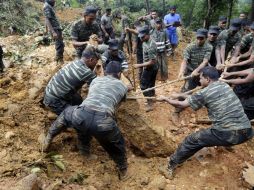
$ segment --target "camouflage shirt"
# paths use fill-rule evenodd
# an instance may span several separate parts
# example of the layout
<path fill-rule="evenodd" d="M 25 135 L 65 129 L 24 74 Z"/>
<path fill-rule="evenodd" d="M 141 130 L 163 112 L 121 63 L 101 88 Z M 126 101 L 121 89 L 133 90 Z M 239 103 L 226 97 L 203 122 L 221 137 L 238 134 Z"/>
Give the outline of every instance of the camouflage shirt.
<path fill-rule="evenodd" d="M 116 61 L 120 63 L 122 68 L 122 72 L 123 71 L 128 69 L 128 63 L 125 56 L 124 52 L 120 50 L 118 50 L 118 55 L 113 57 L 113 56 L 110 55 L 109 50 L 107 50 L 102 54 L 101 58 L 103 63 L 104 71 L 106 68 L 108 63 L 112 61 Z"/>
<path fill-rule="evenodd" d="M 109 29 L 113 27 L 112 21 L 112 17 L 111 16 L 107 16 L 105 13 L 101 18 L 101 25 L 102 25 L 107 29 Z"/>
<path fill-rule="evenodd" d="M 165 29 L 158 30 L 156 29 L 152 29 L 150 33 L 151 34 L 151 38 L 156 42 L 157 50 L 158 53 L 165 52 L 165 50 L 169 51 L 170 49 L 170 43 L 168 39 L 168 36 Z"/>
<path fill-rule="evenodd" d="M 220 46 L 225 45 L 226 45 L 226 54 L 233 49 L 233 45 L 234 46 L 240 45 L 241 39 L 241 37 L 239 33 L 237 33 L 233 36 L 230 35 L 231 31 L 228 29 L 229 30 L 224 30 L 219 34 L 218 38 Z"/>
<path fill-rule="evenodd" d="M 101 35 L 101 31 L 98 24 L 95 21 L 93 24 L 89 25 L 86 24 L 83 19 L 76 21 L 73 25 L 71 31 L 71 38 L 76 41 L 81 42 L 89 41 L 89 37 L 93 34 L 99 35 L 98 36 L 100 39 Z M 80 58 L 81 56 L 81 55 L 86 46 L 87 45 L 82 45 L 84 46 L 80 46 L 76 47 L 77 53 Z"/>
<path fill-rule="evenodd" d="M 157 60 L 157 50 L 156 43 L 151 37 L 147 42 L 143 42 L 142 44 L 143 52 L 143 60 L 144 62 L 148 62 L 148 61 L 153 59 Z M 151 66 L 148 68 L 152 67 L 151 68 L 157 69 L 159 65 L 155 64 Z"/>
<path fill-rule="evenodd" d="M 246 53 L 249 49 L 251 45 L 253 40 L 253 37 L 254 35 L 251 33 L 244 35 L 242 38 L 240 46 L 241 50 L 241 53 Z"/>
<path fill-rule="evenodd" d="M 52 6 L 46 2 L 45 2 L 43 10 L 44 11 L 44 15 L 49 21 L 52 26 L 53 29 L 61 29 L 59 22 L 57 18 L 54 10 Z"/>
<path fill-rule="evenodd" d="M 56 73 L 51 79 L 48 84 L 46 88 L 46 94 L 49 95 L 60 98 L 67 99 L 74 94 L 86 83 L 89 85 L 94 78 L 96 78 L 96 76 L 81 60 L 77 60 L 75 61 L 70 63 L 65 66 Z"/>
<path fill-rule="evenodd" d="M 112 115 L 116 114 L 115 113 L 115 110 L 120 102 L 123 100 L 127 93 L 128 89 L 127 87 L 122 81 L 115 78 L 111 76 L 106 76 L 102 77 L 98 77 L 92 81 L 89 90 L 87 97 L 80 106 L 85 106 L 91 109 L 102 112 L 106 112 Z"/>
<path fill-rule="evenodd" d="M 194 71 L 203 61 L 205 59 L 209 60 L 213 49 L 212 45 L 211 45 L 206 42 L 205 42 L 203 46 L 199 46 L 195 43 L 197 42 L 192 42 L 194 43 L 189 44 L 184 51 L 183 56 L 184 56 L 184 60 L 187 61 L 187 73 Z"/>
<path fill-rule="evenodd" d="M 206 87 L 198 92 L 191 96 L 187 99 L 190 105 L 193 110 L 197 110 L 205 106 L 208 110 L 208 115 L 213 124 L 212 127 L 217 130 L 223 131 L 238 130 L 251 127 L 250 122 L 244 112 L 242 105 L 240 101 L 229 85 L 223 82 L 216 81 Z"/>

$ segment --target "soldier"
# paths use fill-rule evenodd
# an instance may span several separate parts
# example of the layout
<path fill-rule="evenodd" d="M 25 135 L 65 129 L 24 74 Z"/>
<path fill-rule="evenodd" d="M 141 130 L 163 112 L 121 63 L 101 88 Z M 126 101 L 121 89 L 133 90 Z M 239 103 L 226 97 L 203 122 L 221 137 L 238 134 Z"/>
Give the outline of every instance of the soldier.
<path fill-rule="evenodd" d="M 213 48 L 209 62 L 210 65 L 214 67 L 218 66 L 217 65 L 217 59 L 220 59 L 220 54 L 219 50 L 220 51 L 218 46 L 219 42 L 217 38 L 218 38 L 218 36 L 220 28 L 217 26 L 210 26 L 209 29 L 208 34 L 208 38 L 207 42 L 211 45 L 212 45 Z M 220 69 L 222 68 L 218 68 L 216 69 Z"/>
<path fill-rule="evenodd" d="M 82 103 L 82 98 L 77 91 L 86 83 L 89 85 L 96 76 L 93 72 L 93 70 L 100 56 L 95 52 L 93 48 L 83 51 L 81 60 L 76 60 L 68 64 L 58 71 L 51 79 L 47 85 L 45 90 L 45 94 L 43 103 L 58 115 L 67 107 L 71 105 L 78 105 Z"/>
<path fill-rule="evenodd" d="M 165 16 L 164 19 L 164 23 L 167 29 L 168 38 L 172 47 L 172 54 L 174 60 L 174 51 L 176 48 L 178 44 L 178 38 L 177 31 L 177 27 L 181 26 L 181 19 L 180 15 L 176 13 L 176 6 L 171 6 L 170 9 L 170 13 Z"/>
<path fill-rule="evenodd" d="M 182 77 L 191 75 L 193 77 L 192 78 L 185 81 L 185 84 L 182 89 L 182 92 L 187 92 L 185 91 L 191 90 L 195 88 L 199 85 L 199 76 L 198 78 L 201 69 L 205 67 L 208 63 L 209 62 L 213 47 L 209 44 L 206 42 L 207 36 L 207 32 L 209 32 L 205 29 L 198 29 L 196 33 L 196 41 L 192 43 L 187 46 L 183 53 L 184 57 L 183 61 L 182 61 L 179 73 L 178 78 L 184 78 Z"/>
<path fill-rule="evenodd" d="M 56 56 L 55 59 L 58 63 L 63 63 L 63 60 L 64 46 L 62 34 L 62 30 L 59 23 L 58 18 L 57 20 L 55 12 L 54 10 L 55 0 L 45 0 L 44 9 L 43 7 L 45 19 L 46 25 L 46 30 L 50 32 L 52 36 L 55 41 Z"/>
<path fill-rule="evenodd" d="M 168 62 L 167 57 L 166 55 L 171 53 L 171 48 L 170 43 L 168 39 L 167 34 L 165 29 L 163 29 L 163 25 L 162 19 L 158 18 L 155 20 L 156 26 L 156 27 L 150 31 L 151 37 L 156 43 L 157 49 L 157 60 L 159 68 L 157 77 L 159 80 L 166 81 L 168 78 Z"/>
<path fill-rule="evenodd" d="M 145 21 L 146 23 L 146 25 L 148 25 L 150 30 L 155 28 L 156 26 L 155 19 L 159 18 L 158 17 L 158 15 L 157 10 L 151 10 L 149 15 L 140 17 L 137 19 L 140 21 Z"/>
<path fill-rule="evenodd" d="M 219 32 L 221 32 L 226 29 L 227 21 L 227 17 L 223 16 L 220 16 L 219 18 L 218 25 L 220 29 Z"/>
<path fill-rule="evenodd" d="M 142 43 L 143 49 L 143 59 L 144 63 L 138 64 L 134 64 L 134 68 L 139 68 L 143 67 L 143 70 L 141 78 L 140 85 L 141 90 L 145 90 L 147 89 L 155 86 L 156 76 L 158 71 L 157 56 L 157 51 L 156 42 L 150 37 L 148 25 L 143 27 L 139 29 L 138 37 L 142 39 L 143 45 Z M 152 111 L 153 109 L 153 100 L 148 98 L 146 106 L 146 111 Z M 148 91 L 143 93 L 144 96 L 149 97 L 155 96 L 155 90 L 150 90 Z"/>
<path fill-rule="evenodd" d="M 252 51 L 252 43 L 254 35 L 254 24 L 253 22 L 250 26 L 251 33 L 250 31 L 250 33 L 243 36 L 241 40 L 240 47 L 235 53 L 237 57 L 234 62 L 230 62 L 233 64 L 234 64 L 240 61 L 243 61 L 249 58 Z"/>
<path fill-rule="evenodd" d="M 127 94 L 128 88 L 120 79 L 121 73 L 121 66 L 116 62 L 110 62 L 105 71 L 106 76 L 97 78 L 91 82 L 87 97 L 80 106 L 72 106 L 65 109 L 52 125 L 49 130 L 44 142 L 44 150 L 47 150 L 54 137 L 60 133 L 65 128 L 72 127 L 77 131 L 78 137 L 80 143 L 78 147 L 82 155 L 86 156 L 90 156 L 90 144 L 92 137 L 95 137 L 101 145 L 117 165 L 120 180 L 126 179 L 128 177 L 127 172 L 127 162 L 124 138 L 123 137 L 117 125 L 115 117 L 115 111 L 116 109 Z"/>
<path fill-rule="evenodd" d="M 87 6 L 85 9 L 83 14 L 84 18 L 75 22 L 72 27 L 71 32 L 71 36 L 73 45 L 76 50 L 76 51 L 78 58 L 81 58 L 82 53 L 85 48 L 87 44 L 87 41 L 89 41 L 89 37 L 93 34 L 96 34 L 98 37 L 100 42 L 101 40 L 101 31 L 99 25 L 95 22 L 97 9 L 95 7 L 91 6 Z"/>
<path fill-rule="evenodd" d="M 5 67 L 3 63 L 3 52 L 1 44 L 0 47 L 0 73 L 3 73 Z"/>
<path fill-rule="evenodd" d="M 174 153 L 170 156 L 167 171 L 163 170 L 161 172 L 167 177 L 172 179 L 175 168 L 180 164 L 184 162 L 204 147 L 221 146 L 233 146 L 245 142 L 253 137 L 254 132 L 248 119 L 244 111 L 240 101 L 230 87 L 230 86 L 223 82 L 218 81 L 219 75 L 218 71 L 213 67 L 207 66 L 200 71 L 200 83 L 204 88 L 200 91 L 190 96 L 180 94 L 174 97 L 182 97 L 186 99 L 183 101 L 174 100 L 164 97 L 158 99 L 163 100 L 175 107 L 183 108 L 190 107 L 195 111 L 205 106 L 208 110 L 208 116 L 213 123 L 211 128 L 206 129 L 202 129 L 187 136 Z"/>
<path fill-rule="evenodd" d="M 134 29 L 128 28 L 126 28 L 126 31 L 135 34 L 135 38 L 133 51 L 136 56 L 137 64 L 142 64 L 143 62 L 143 53 L 142 42 L 140 38 L 138 36 L 138 31 L 141 27 L 141 25 L 140 21 L 135 21 L 134 24 Z M 143 68 L 141 66 L 139 69 L 138 77 L 139 75 L 139 80 L 141 80 L 142 72 L 143 72 Z"/>
<path fill-rule="evenodd" d="M 253 85 L 254 77 L 254 72 L 253 68 L 248 69 L 236 72 L 224 72 L 223 74 L 223 78 L 221 79 L 220 80 L 227 83 L 235 85 L 234 86 L 234 91 L 240 100 L 243 106 L 245 112 L 249 120 L 250 120 L 254 119 L 254 83 Z M 239 77 L 237 78 L 232 78 L 233 77 Z M 227 78 L 231 78 L 231 79 L 227 79 Z"/>
<path fill-rule="evenodd" d="M 235 47 L 235 52 L 240 51 L 238 50 L 240 47 L 241 37 L 239 33 L 238 33 L 240 29 L 241 25 L 241 20 L 239 19 L 233 19 L 231 23 L 230 28 L 221 32 L 218 37 L 220 48 L 220 59 L 218 60 L 218 64 L 224 64 L 226 59 L 228 58 L 228 55 L 231 50 L 232 52 L 234 45 Z M 235 58 L 236 60 L 236 54 L 233 54 L 232 58 L 230 58 L 234 61 Z"/>
<path fill-rule="evenodd" d="M 107 43 L 109 39 L 114 39 L 115 37 L 114 29 L 112 21 L 111 12 L 111 8 L 106 8 L 106 12 L 101 18 L 101 28 L 103 33 L 103 37 L 104 43 L 108 44 Z"/>
<path fill-rule="evenodd" d="M 253 39 L 250 52 L 251 54 L 249 58 L 248 59 L 234 64 L 235 63 L 227 64 L 228 69 L 229 68 L 234 67 L 238 67 L 243 68 L 239 70 L 250 68 L 248 67 L 252 67 L 253 69 L 254 57 L 254 41 Z"/>
<path fill-rule="evenodd" d="M 125 55 L 123 51 L 119 50 L 119 43 L 117 39 L 112 39 L 108 41 L 108 50 L 107 50 L 103 53 L 101 57 L 103 65 L 104 70 L 106 70 L 108 63 L 112 62 L 110 61 L 115 61 L 120 63 L 122 69 L 121 72 L 126 76 L 127 76 L 128 70 L 128 63 L 126 59 Z"/>
<path fill-rule="evenodd" d="M 100 28 L 101 23 L 102 11 L 101 7 L 97 7 L 96 21 Z"/>

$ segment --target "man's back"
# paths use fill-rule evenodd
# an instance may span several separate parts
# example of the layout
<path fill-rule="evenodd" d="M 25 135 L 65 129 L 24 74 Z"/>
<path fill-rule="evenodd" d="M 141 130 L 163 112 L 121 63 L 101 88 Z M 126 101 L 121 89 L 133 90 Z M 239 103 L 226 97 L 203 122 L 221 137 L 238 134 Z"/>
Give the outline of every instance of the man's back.
<path fill-rule="evenodd" d="M 56 73 L 49 82 L 46 88 L 46 93 L 56 97 L 67 99 L 74 93 L 84 85 L 84 83 L 90 84 L 91 82 L 96 76 L 82 61 L 78 60 L 77 60 L 73 62 L 72 62 L 65 66 Z"/>
<path fill-rule="evenodd" d="M 223 131 L 238 130 L 251 127 L 248 119 L 238 98 L 229 85 L 223 82 L 216 81 L 200 91 L 189 97 L 188 101 L 193 110 L 197 110 L 204 106 L 208 109 L 208 115 L 213 123 L 213 128 Z"/>
<path fill-rule="evenodd" d="M 126 94 L 128 89 L 121 80 L 119 80 L 111 76 L 106 76 L 102 77 L 98 77 L 92 81 L 91 85 L 90 86 L 88 95 L 81 105 L 83 106 L 87 106 L 87 107 L 96 111 L 105 112 L 110 113 L 108 114 L 114 115 L 116 107 L 119 104 Z"/>

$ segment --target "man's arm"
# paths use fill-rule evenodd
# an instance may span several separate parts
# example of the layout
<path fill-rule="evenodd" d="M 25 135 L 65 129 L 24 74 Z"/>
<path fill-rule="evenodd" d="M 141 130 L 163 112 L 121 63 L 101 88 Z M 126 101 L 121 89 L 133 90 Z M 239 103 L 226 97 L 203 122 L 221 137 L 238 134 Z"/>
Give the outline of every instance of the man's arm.
<path fill-rule="evenodd" d="M 156 64 L 156 59 L 152 59 L 147 62 L 145 62 L 141 64 L 134 64 L 134 67 L 137 68 L 150 66 Z"/>
<path fill-rule="evenodd" d="M 234 79 L 228 79 L 230 80 L 223 79 L 219 79 L 222 81 L 228 83 L 237 85 L 238 84 L 242 84 L 249 83 L 254 81 L 254 73 L 252 72 L 253 73 L 249 73 L 246 78 L 240 79 L 242 78 Z"/>
<path fill-rule="evenodd" d="M 191 76 L 198 76 L 201 69 L 203 68 L 208 64 L 209 60 L 205 58 L 201 64 L 191 73 Z"/>
<path fill-rule="evenodd" d="M 186 99 L 183 101 L 176 100 L 170 99 L 166 97 L 160 97 L 155 100 L 160 101 L 165 101 L 170 104 L 174 106 L 174 107 L 181 108 L 186 108 L 190 106 L 190 105 L 187 99 Z"/>
<path fill-rule="evenodd" d="M 247 65 L 253 63 L 254 63 L 254 55 L 251 55 L 249 59 L 245 61 L 240 62 L 235 64 L 232 64 L 228 65 L 229 69 L 231 67 L 235 67 L 239 66 L 237 67 Z"/>
<path fill-rule="evenodd" d="M 187 67 L 187 60 L 184 59 L 181 64 L 178 76 L 178 78 L 183 78 L 185 72 Z"/>

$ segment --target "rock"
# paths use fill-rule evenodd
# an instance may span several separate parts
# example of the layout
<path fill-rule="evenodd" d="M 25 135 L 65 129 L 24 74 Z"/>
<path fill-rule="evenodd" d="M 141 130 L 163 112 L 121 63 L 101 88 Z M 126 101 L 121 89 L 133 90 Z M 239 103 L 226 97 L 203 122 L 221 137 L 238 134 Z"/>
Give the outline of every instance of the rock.
<path fill-rule="evenodd" d="M 2 159 L 7 156 L 7 151 L 5 149 L 1 151 L 0 154 L 0 159 Z"/>
<path fill-rule="evenodd" d="M 152 180 L 149 186 L 149 189 L 158 190 L 164 190 L 167 184 L 166 179 L 164 176 L 158 176 L 154 178 L 153 181 Z"/>
<path fill-rule="evenodd" d="M 4 125 L 10 126 L 11 127 L 15 127 L 16 125 L 16 124 L 13 118 L 11 117 L 0 117 L 0 123 Z"/>
<path fill-rule="evenodd" d="M 207 177 L 208 173 L 208 170 L 206 169 L 202 171 L 199 173 L 200 178 L 201 177 Z"/>
<path fill-rule="evenodd" d="M 247 162 L 246 161 L 247 168 L 244 169 L 243 172 L 242 171 L 244 181 L 252 187 L 254 187 L 254 166 L 250 164 Z"/>
<path fill-rule="evenodd" d="M 11 131 L 8 131 L 5 135 L 5 139 L 10 139 L 15 136 L 15 133 Z"/>
<path fill-rule="evenodd" d="M 31 174 L 27 176 L 20 180 L 15 186 L 10 189 L 12 190 L 40 190 L 41 188 L 37 177 L 36 174 Z"/>
<path fill-rule="evenodd" d="M 143 186 L 145 186 L 149 184 L 150 180 L 150 178 L 149 177 L 145 177 L 141 179 L 140 184 Z"/>
<path fill-rule="evenodd" d="M 58 117 L 57 116 L 56 114 L 52 112 L 48 112 L 47 116 L 50 120 L 54 120 Z"/>

